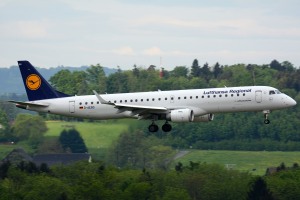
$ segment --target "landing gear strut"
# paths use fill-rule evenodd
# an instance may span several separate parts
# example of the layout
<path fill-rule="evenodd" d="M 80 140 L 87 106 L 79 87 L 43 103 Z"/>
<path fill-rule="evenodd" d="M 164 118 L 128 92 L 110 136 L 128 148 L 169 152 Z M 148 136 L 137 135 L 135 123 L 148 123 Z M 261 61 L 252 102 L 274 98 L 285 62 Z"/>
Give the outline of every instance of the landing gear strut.
<path fill-rule="evenodd" d="M 264 111 L 263 110 L 265 121 L 264 119 L 264 124 L 270 124 L 270 120 L 268 120 L 268 114 L 271 112 L 268 110 Z"/>

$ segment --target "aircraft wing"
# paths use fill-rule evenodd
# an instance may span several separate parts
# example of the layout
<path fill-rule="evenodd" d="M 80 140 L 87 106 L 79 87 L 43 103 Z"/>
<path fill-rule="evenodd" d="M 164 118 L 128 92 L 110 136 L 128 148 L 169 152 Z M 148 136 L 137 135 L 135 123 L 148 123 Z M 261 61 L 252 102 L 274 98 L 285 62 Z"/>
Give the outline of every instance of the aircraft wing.
<path fill-rule="evenodd" d="M 163 111 L 168 110 L 167 108 L 163 107 L 147 106 L 132 105 L 124 104 L 118 104 L 116 103 L 113 105 L 117 108 L 127 108 L 131 110 L 134 109 L 138 109 L 153 110 L 159 110 Z"/>
<path fill-rule="evenodd" d="M 150 106 L 145 106 L 135 105 L 125 104 L 115 103 L 109 102 L 105 100 L 95 91 L 93 91 L 96 96 L 100 102 L 102 104 L 106 104 L 111 105 L 118 109 L 119 111 L 117 112 L 121 113 L 127 111 L 131 111 L 133 116 L 134 115 L 138 114 L 140 116 L 144 116 L 148 115 L 152 113 L 159 112 L 164 112 L 168 110 L 169 109 L 164 107 Z"/>

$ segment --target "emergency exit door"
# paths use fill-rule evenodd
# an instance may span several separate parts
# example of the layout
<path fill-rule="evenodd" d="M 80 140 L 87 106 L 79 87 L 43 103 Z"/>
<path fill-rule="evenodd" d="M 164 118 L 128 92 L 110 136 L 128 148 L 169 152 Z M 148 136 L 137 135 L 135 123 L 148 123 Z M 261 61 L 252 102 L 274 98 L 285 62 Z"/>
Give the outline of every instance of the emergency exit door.
<path fill-rule="evenodd" d="M 259 90 L 255 92 L 255 99 L 257 103 L 261 103 L 262 101 L 262 92 L 263 91 Z"/>
<path fill-rule="evenodd" d="M 75 113 L 75 101 L 69 101 L 69 109 L 70 113 Z"/>

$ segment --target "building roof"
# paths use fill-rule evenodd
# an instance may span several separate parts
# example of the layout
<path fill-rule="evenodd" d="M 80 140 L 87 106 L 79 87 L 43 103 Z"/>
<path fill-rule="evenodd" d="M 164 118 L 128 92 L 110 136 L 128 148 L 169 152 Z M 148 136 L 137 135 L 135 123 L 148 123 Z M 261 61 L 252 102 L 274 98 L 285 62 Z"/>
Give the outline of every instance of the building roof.
<path fill-rule="evenodd" d="M 0 162 L 0 163 L 9 161 L 10 163 L 14 164 L 18 164 L 23 161 L 26 162 L 33 162 L 38 166 L 42 164 L 43 163 L 47 164 L 48 166 L 59 165 L 66 165 L 81 161 L 91 162 L 91 155 L 87 153 L 72 153 L 52 154 L 38 154 L 32 157 L 27 154 L 22 148 L 17 148 L 13 150 Z"/>
<path fill-rule="evenodd" d="M 8 161 L 13 164 L 17 164 L 21 162 L 22 161 L 29 162 L 33 160 L 32 157 L 27 154 L 24 150 L 25 149 L 19 148 L 15 148 L 17 149 L 13 149 L 2 161 L 2 162 L 6 162 Z"/>

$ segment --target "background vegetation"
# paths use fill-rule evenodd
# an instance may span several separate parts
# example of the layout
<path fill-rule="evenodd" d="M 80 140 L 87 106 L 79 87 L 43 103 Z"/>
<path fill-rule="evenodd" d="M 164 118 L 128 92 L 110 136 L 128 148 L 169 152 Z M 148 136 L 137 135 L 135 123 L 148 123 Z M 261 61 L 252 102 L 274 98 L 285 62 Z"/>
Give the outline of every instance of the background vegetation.
<path fill-rule="evenodd" d="M 298 162 L 299 153 L 289 151 L 298 151 L 300 147 L 300 124 L 299 105 L 289 109 L 273 112 L 270 116 L 271 124 L 267 126 L 263 124 L 263 113 L 244 113 L 218 114 L 212 123 L 195 123 L 173 124 L 173 131 L 168 134 L 161 132 L 151 134 L 146 130 L 149 122 L 129 120 L 99 122 L 80 119 L 73 119 L 52 115 L 34 115 L 22 114 L 12 105 L 1 101 L 0 106 L 0 149 L 2 158 L 11 149 L 17 146 L 22 146 L 30 153 L 51 153 L 74 152 L 59 138 L 74 130 L 77 136 L 76 142 L 81 140 L 87 151 L 93 155 L 94 163 L 81 163 L 71 166 L 58 166 L 50 169 L 28 163 L 15 166 L 2 162 L 0 169 L 0 199 L 33 199 L 37 196 L 49 199 L 54 197 L 58 199 L 95 199 L 99 198 L 110 199 L 264 199 L 296 199 L 300 197 L 297 192 L 300 187 Z M 77 71 L 61 70 L 50 78 L 51 83 L 60 91 L 74 95 L 90 94 L 93 89 L 101 93 L 137 92 L 142 91 L 167 90 L 254 85 L 265 85 L 274 86 L 299 101 L 300 79 L 300 70 L 287 61 L 280 63 L 274 59 L 269 65 L 250 65 L 240 64 L 229 66 L 223 66 L 218 63 L 211 65 L 206 63 L 201 67 L 195 58 L 190 67 L 179 66 L 170 71 L 156 69 L 154 65 L 145 70 L 134 65 L 132 70 L 122 71 L 119 67 L 117 72 L 106 76 L 101 65 L 93 65 L 85 71 Z M 263 176 L 267 167 L 279 165 L 276 173 Z M 2 99 L 24 100 L 24 96 L 13 95 L 2 96 Z M 187 155 L 181 154 L 182 148 L 190 151 Z M 44 195 L 45 187 L 50 196 Z M 65 120 L 70 122 L 57 122 L 57 120 Z M 239 152 L 227 150 L 245 150 Z"/>

